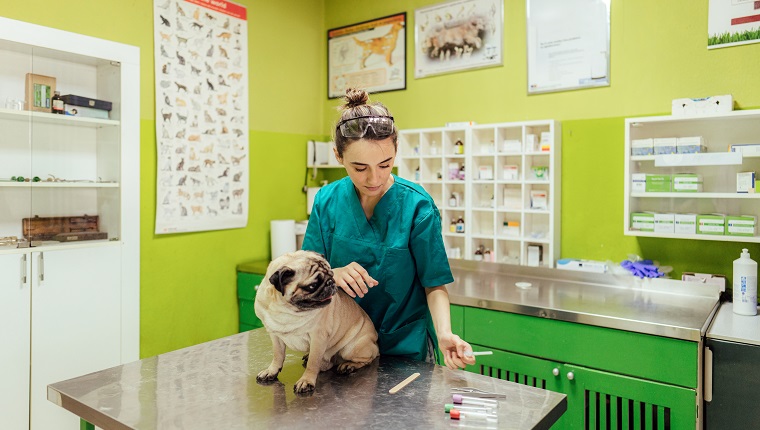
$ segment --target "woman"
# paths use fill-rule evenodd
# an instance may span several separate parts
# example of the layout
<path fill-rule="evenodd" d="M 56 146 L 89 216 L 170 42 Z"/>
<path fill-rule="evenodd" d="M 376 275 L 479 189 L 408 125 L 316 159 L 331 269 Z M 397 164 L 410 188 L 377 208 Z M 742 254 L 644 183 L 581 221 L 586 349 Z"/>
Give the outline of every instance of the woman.
<path fill-rule="evenodd" d="M 449 299 L 445 284 L 453 282 L 442 239 L 440 214 L 432 199 L 421 187 L 391 174 L 397 150 L 397 130 L 389 110 L 380 103 L 368 104 L 368 94 L 362 90 L 348 89 L 342 115 L 335 129 L 335 157 L 346 169 L 349 176 L 320 189 L 315 198 L 302 249 L 323 253 L 332 266 L 336 284 L 357 301 L 373 321 L 378 333 L 381 354 L 396 355 L 433 362 L 436 345 L 443 352 L 444 362 L 450 369 L 476 363 L 474 357 L 464 355 L 472 348 L 451 331 Z"/>

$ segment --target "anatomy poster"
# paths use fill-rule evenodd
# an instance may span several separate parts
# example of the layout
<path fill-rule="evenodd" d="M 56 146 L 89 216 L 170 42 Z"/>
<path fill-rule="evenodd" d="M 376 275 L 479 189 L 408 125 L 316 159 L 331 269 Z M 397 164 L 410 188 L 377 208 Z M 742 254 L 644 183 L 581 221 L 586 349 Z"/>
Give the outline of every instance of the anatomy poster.
<path fill-rule="evenodd" d="M 156 233 L 160 234 L 245 227 L 247 223 L 249 170 L 248 119 L 247 17 L 245 7 L 224 0 L 154 0 L 156 124 L 157 150 L 157 190 Z"/>
<path fill-rule="evenodd" d="M 492 66 L 502 65 L 503 17 L 503 0 L 455 0 L 421 8 L 415 10 L 415 78 L 420 78 L 445 73 Z"/>
<path fill-rule="evenodd" d="M 345 96 L 345 89 L 351 87 L 361 88 L 373 93 L 406 88 L 406 40 L 405 35 L 406 13 L 399 14 L 339 28 L 328 30 L 328 98 Z"/>

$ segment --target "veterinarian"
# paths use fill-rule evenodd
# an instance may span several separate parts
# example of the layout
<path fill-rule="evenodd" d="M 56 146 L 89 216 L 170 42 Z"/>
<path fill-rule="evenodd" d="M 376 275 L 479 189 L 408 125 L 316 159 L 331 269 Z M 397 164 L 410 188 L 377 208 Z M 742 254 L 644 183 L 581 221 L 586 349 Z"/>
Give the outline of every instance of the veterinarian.
<path fill-rule="evenodd" d="M 315 197 L 302 249 L 319 252 L 326 256 L 333 269 L 336 284 L 357 301 L 373 322 L 379 337 L 380 354 L 402 356 L 431 362 L 435 361 L 436 346 L 442 351 L 446 367 L 455 368 L 475 363 L 474 357 L 464 357 L 472 347 L 451 331 L 449 298 L 445 284 L 454 282 L 442 239 L 440 214 L 431 197 L 420 187 L 391 173 L 397 150 L 397 129 L 389 110 L 380 103 L 368 103 L 368 94 L 362 90 L 348 88 L 340 120 L 335 129 L 335 157 L 346 169 L 349 176 L 321 188 Z"/>

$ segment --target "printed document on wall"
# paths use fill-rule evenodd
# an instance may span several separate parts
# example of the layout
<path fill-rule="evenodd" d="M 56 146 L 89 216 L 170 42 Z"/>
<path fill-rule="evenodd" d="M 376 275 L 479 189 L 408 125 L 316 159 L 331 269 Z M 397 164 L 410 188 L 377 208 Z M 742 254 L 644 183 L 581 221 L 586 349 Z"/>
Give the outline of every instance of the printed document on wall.
<path fill-rule="evenodd" d="M 247 13 L 245 7 L 223 0 L 154 0 L 154 29 L 157 161 L 157 179 L 156 234 L 239 228 L 246 226 L 248 215 L 249 150 L 248 103 Z"/>
<path fill-rule="evenodd" d="M 609 54 L 609 7 L 610 0 L 568 0 L 560 2 L 552 0 L 528 0 L 527 32 L 528 50 L 528 93 L 536 93 L 567 90 L 610 85 Z"/>
<path fill-rule="evenodd" d="M 708 49 L 727 47 L 760 42 L 760 2 L 756 0 L 710 0 L 708 16 L 708 40 L 707 45 Z"/>

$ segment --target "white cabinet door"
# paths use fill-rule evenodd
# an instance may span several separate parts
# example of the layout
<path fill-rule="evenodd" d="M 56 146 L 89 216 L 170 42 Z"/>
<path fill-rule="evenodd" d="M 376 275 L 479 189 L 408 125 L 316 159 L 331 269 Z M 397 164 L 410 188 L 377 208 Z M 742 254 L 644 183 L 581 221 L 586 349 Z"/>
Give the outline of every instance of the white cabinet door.
<path fill-rule="evenodd" d="M 119 246 L 99 246 L 99 247 L 39 252 L 32 253 L 32 326 L 31 430 L 62 429 L 77 429 L 79 425 L 78 417 L 47 400 L 47 385 L 56 382 L 118 365 L 120 361 L 121 333 L 121 250 Z"/>
<path fill-rule="evenodd" d="M 29 361 L 30 353 L 29 344 L 30 296 L 30 282 L 29 275 L 30 263 L 28 254 L 2 254 L 0 260 L 0 428 L 15 429 L 26 429 L 29 425 Z"/>

